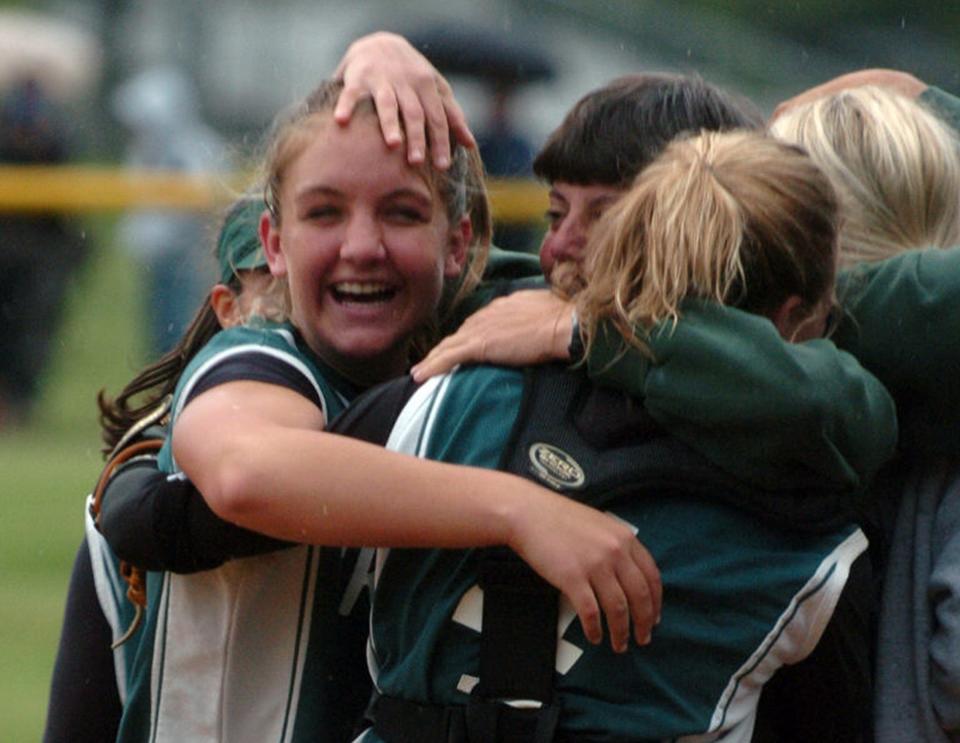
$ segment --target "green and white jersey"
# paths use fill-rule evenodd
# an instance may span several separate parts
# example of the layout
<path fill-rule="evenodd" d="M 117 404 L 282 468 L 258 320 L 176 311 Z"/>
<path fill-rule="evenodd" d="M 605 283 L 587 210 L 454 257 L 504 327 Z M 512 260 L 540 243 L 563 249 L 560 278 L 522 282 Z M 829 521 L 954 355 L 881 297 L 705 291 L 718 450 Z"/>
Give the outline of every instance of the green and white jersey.
<path fill-rule="evenodd" d="M 555 688 L 561 711 L 559 731 L 608 741 L 669 740 L 750 740 L 760 688 L 780 666 L 804 659 L 817 643 L 843 589 L 851 562 L 867 547 L 862 531 L 852 526 L 813 536 L 772 527 L 710 495 L 703 482 L 687 487 L 688 469 L 666 460 L 631 473 L 632 464 L 619 458 L 617 446 L 593 446 L 565 423 L 525 441 L 522 416 L 535 422 L 546 406 L 568 404 L 564 399 L 532 398 L 525 391 L 524 372 L 492 367 L 472 367 L 428 382 L 415 393 L 397 419 L 388 444 L 391 449 L 444 461 L 501 469 L 510 461 L 526 460 L 526 469 L 509 467 L 567 492 L 578 489 L 577 500 L 598 505 L 632 525 L 660 568 L 664 588 L 662 618 L 648 647 L 632 646 L 626 654 L 614 654 L 607 643 L 595 646 L 586 641 L 570 603 L 562 599 L 557 637 Z M 369 655 L 376 686 L 384 695 L 433 704 L 465 704 L 478 681 L 483 594 L 477 583 L 481 550 L 395 549 L 378 553 Z M 584 380 L 569 399 L 578 406 L 591 388 Z M 362 737 L 364 743 L 380 740 L 371 730 Z M 615 495 L 603 479 L 620 483 Z M 597 474 L 612 465 L 615 477 Z M 643 486 L 620 488 L 632 478 Z"/>
<path fill-rule="evenodd" d="M 84 526 L 91 564 L 91 570 L 98 601 L 111 631 L 111 638 L 114 643 L 121 639 L 134 621 L 136 612 L 134 604 L 126 599 L 127 585 L 121 574 L 120 562 L 96 526 L 90 509 L 93 503 L 93 496 L 89 495 L 85 502 Z M 137 643 L 133 640 L 113 649 L 112 653 L 120 704 L 126 704 L 129 671 L 134 661 Z"/>
<path fill-rule="evenodd" d="M 248 741 L 252 743 L 271 741 L 346 740 L 352 720 L 342 718 L 357 706 L 347 701 L 358 688 L 365 697 L 364 683 L 353 684 L 350 670 L 342 667 L 352 649 L 361 663 L 366 616 L 350 615 L 367 571 L 360 568 L 351 584 L 356 552 L 302 545 L 264 555 L 229 561 L 219 568 L 193 574 L 153 573 L 148 574 L 148 614 L 137 637 L 119 741 Z M 302 390 L 304 379 L 315 393 L 328 421 L 341 411 L 352 392 L 298 344 L 298 336 L 286 325 L 269 324 L 223 330 L 191 361 L 178 384 L 173 403 L 174 423 L 198 381 L 213 369 L 251 355 L 275 359 Z M 167 443 L 158 459 L 162 470 L 178 473 Z"/>

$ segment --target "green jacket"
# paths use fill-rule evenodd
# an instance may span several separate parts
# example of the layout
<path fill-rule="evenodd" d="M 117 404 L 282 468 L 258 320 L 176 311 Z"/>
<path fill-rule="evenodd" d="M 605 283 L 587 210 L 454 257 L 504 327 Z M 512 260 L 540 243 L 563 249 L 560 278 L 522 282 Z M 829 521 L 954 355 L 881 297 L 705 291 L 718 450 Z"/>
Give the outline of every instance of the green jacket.
<path fill-rule="evenodd" d="M 861 490 L 894 451 L 897 432 L 894 404 L 884 386 L 849 354 L 838 349 L 831 341 L 821 339 L 800 343 L 785 343 L 769 319 L 707 301 L 687 300 L 678 325 L 663 324 L 649 338 L 652 358 L 636 349 L 625 350 L 623 340 L 610 325 L 602 328 L 587 360 L 589 375 L 600 383 L 626 390 L 643 400 L 646 408 L 659 423 L 724 469 L 761 487 L 774 487 L 785 478 L 816 478 L 854 492 Z"/>
<path fill-rule="evenodd" d="M 893 453 L 897 435 L 894 404 L 883 386 L 847 353 L 841 353 L 829 340 L 790 345 L 782 340 L 773 325 L 765 318 L 707 302 L 687 302 L 682 320 L 674 330 L 664 326 L 652 339 L 655 361 L 633 348 L 625 349 L 620 335 L 612 329 L 602 332 L 586 361 L 589 375 L 600 383 L 629 392 L 642 400 L 659 424 L 737 477 L 762 487 L 777 487 L 786 476 L 859 491 Z M 496 297 L 521 288 L 546 288 L 536 257 L 493 249 L 481 286 L 457 309 L 458 321 Z"/>
<path fill-rule="evenodd" d="M 847 314 L 834 337 L 837 344 L 851 353 L 887 387 L 896 402 L 901 427 L 900 448 L 922 450 L 928 453 L 955 452 L 957 438 L 960 433 L 960 387 L 955 380 L 960 365 L 960 248 L 911 251 L 878 263 L 861 265 L 842 274 L 837 291 Z"/>

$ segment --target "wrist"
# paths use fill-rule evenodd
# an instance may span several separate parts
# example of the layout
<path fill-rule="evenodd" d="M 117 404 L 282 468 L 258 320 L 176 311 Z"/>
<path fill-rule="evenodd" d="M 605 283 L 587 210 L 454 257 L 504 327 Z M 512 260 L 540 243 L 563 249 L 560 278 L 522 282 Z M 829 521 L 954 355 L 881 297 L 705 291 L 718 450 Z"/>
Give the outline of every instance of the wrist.
<path fill-rule="evenodd" d="M 540 495 L 538 488 L 525 480 L 516 476 L 497 473 L 510 479 L 505 481 L 498 481 L 496 485 L 498 496 L 493 503 L 490 521 L 491 533 L 487 536 L 491 544 L 504 545 L 521 554 L 525 540 L 524 535 L 528 528 L 531 507 L 534 507 Z"/>

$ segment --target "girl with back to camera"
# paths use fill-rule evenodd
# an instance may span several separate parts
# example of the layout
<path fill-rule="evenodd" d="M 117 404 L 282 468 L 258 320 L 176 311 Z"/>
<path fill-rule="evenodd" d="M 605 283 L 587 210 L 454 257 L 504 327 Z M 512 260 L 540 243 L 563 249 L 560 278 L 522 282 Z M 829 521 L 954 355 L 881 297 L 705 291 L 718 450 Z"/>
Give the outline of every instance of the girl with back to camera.
<path fill-rule="evenodd" d="M 844 586 L 850 566 L 867 546 L 861 531 L 847 523 L 817 534 L 802 534 L 755 517 L 741 507 L 755 489 L 718 468 L 673 437 L 625 397 L 593 386 L 583 372 L 547 366 L 521 371 L 477 365 L 431 381 L 414 392 L 389 435 L 392 447 L 429 457 L 505 469 L 551 485 L 573 499 L 606 509 L 633 526 L 657 558 L 667 597 L 653 643 L 619 655 L 585 642 L 566 607 L 509 631 L 520 620 L 511 604 L 536 588 L 499 566 L 504 556 L 477 550 L 390 550 L 379 558 L 371 628 L 378 697 L 373 730 L 362 741 L 518 740 L 633 741 L 708 735 L 749 741 L 762 685 L 783 665 L 799 661 L 814 649 Z M 634 324 L 654 334 L 696 304 L 729 304 L 771 320 L 785 340 L 818 337 L 830 308 L 836 267 L 836 201 L 829 183 L 801 151 L 752 133 L 706 134 L 671 144 L 602 219 L 588 252 L 586 287 L 576 299 L 588 347 L 603 320 L 620 329 L 622 344 L 635 343 Z M 373 394 L 348 412 L 338 429 L 348 433 L 383 413 L 378 399 L 391 399 L 402 380 Z M 889 414 L 876 422 L 893 428 Z M 782 493 L 797 485 L 784 478 Z"/>
<path fill-rule="evenodd" d="M 469 156 L 460 148 L 448 172 L 413 166 L 383 144 L 369 103 L 345 129 L 334 124 L 331 113 L 340 86 L 325 83 L 278 125 L 267 160 L 267 204 L 259 230 L 271 271 L 288 282 L 291 324 L 227 331 L 214 339 L 187 370 L 175 394 L 172 445 L 166 452 L 166 468 L 189 475 L 219 515 L 278 537 L 334 545 L 386 544 L 453 546 L 508 544 L 572 598 L 592 642 L 601 640 L 599 612 L 607 612 L 612 644 L 623 649 L 631 622 L 639 640 L 648 635 L 660 601 L 655 571 L 646 552 L 622 523 L 510 476 L 418 461 L 323 432 L 326 422 L 360 388 L 404 371 L 414 351 L 415 336 L 434 322 L 445 284 L 459 281 L 464 267 L 487 247 L 471 244 Z M 343 563 L 340 550 L 298 547 L 193 575 L 150 574 L 148 620 L 139 644 L 119 739 L 257 740 L 341 735 L 347 711 L 337 705 L 339 661 L 351 642 L 336 633 Z"/>
<path fill-rule="evenodd" d="M 885 587 L 879 634 L 874 714 L 875 734 L 879 740 L 945 740 L 959 727 L 960 711 L 956 694 L 958 628 L 955 621 L 958 592 L 950 566 L 956 562 L 956 511 L 949 442 L 957 439 L 960 404 L 955 388 L 942 383 L 954 373 L 960 350 L 957 346 L 958 266 L 958 161 L 956 136 L 944 122 L 958 121 L 956 100 L 902 72 L 868 70 L 844 75 L 780 105 L 772 128 L 777 135 L 804 146 L 834 183 L 842 203 L 840 303 L 832 339 L 875 373 L 893 393 L 901 423 L 900 456 L 883 471 L 877 485 L 870 489 L 867 519 L 872 544 L 871 555 Z M 654 357 L 617 353 L 616 344 L 597 343 L 586 360 L 597 380 L 634 390 L 636 394 L 656 393 L 685 359 L 679 349 L 708 351 L 707 337 L 681 320 L 674 333 L 653 337 Z M 671 398 L 646 397 L 646 406 L 663 424 L 688 436 L 698 430 L 688 422 L 691 410 L 688 397 L 677 393 Z M 742 429 L 772 451 L 786 446 L 804 456 L 795 436 L 778 437 L 776 429 L 752 426 Z M 813 719 L 803 706 L 787 700 L 775 716 L 801 737 Z M 714 390 L 730 402 L 719 413 L 737 408 L 759 388 L 743 379 L 736 388 L 715 379 Z M 719 429 L 728 440 L 709 451 L 714 461 L 737 461 L 736 430 L 728 425 Z M 812 679 L 819 688 L 836 682 L 829 670 Z M 765 386 L 769 400 L 786 399 L 776 389 Z M 517 323 L 518 306 L 503 305 Z M 487 357 L 497 358 L 494 345 L 485 343 Z M 864 84 L 884 87 L 888 91 L 860 89 Z M 909 99 L 918 97 L 930 106 L 926 109 Z M 868 735 L 867 725 L 860 725 L 859 735 Z"/>

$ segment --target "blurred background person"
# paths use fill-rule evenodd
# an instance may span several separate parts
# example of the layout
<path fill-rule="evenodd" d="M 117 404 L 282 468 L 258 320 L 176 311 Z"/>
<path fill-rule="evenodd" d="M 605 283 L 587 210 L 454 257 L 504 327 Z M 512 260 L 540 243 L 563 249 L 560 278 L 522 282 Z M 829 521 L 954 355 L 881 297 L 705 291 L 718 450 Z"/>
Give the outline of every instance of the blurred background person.
<path fill-rule="evenodd" d="M 64 299 L 72 278 L 81 266 L 87 254 L 86 244 L 76 227 L 64 216 L 54 213 L 0 212 L 0 317 L 4 330 L 0 337 L 0 429 L 26 423 L 36 400 L 50 353 L 51 343 L 60 321 Z M 68 159 L 68 144 L 62 116 L 37 79 L 27 75 L 13 85 L 0 104 L 0 164 L 45 165 L 61 163 Z"/>
<path fill-rule="evenodd" d="M 479 93 L 477 144 L 487 174 L 496 179 L 533 179 L 533 159 L 537 149 L 534 134 L 521 117 L 524 103 L 522 95 L 530 86 L 551 81 L 556 78 L 555 64 L 551 58 L 528 33 L 499 34 L 482 27 L 438 23 L 410 30 L 407 35 L 411 43 L 444 75 L 476 84 Z M 541 228 L 538 213 L 532 220 L 495 223 L 494 244 L 500 248 L 536 254 Z"/>
<path fill-rule="evenodd" d="M 139 260 L 145 283 L 144 305 L 149 357 L 161 355 L 174 345 L 190 322 L 194 310 L 215 278 L 213 267 L 198 246 L 205 244 L 207 215 L 199 212 L 157 209 L 130 211 L 118 225 L 118 241 Z M 129 168 L 178 171 L 197 174 L 224 171 L 226 164 L 226 149 L 222 139 L 202 120 L 196 88 L 185 73 L 174 66 L 149 67 L 127 80 L 115 92 L 111 100 L 113 114 L 131 135 L 125 161 Z"/>

